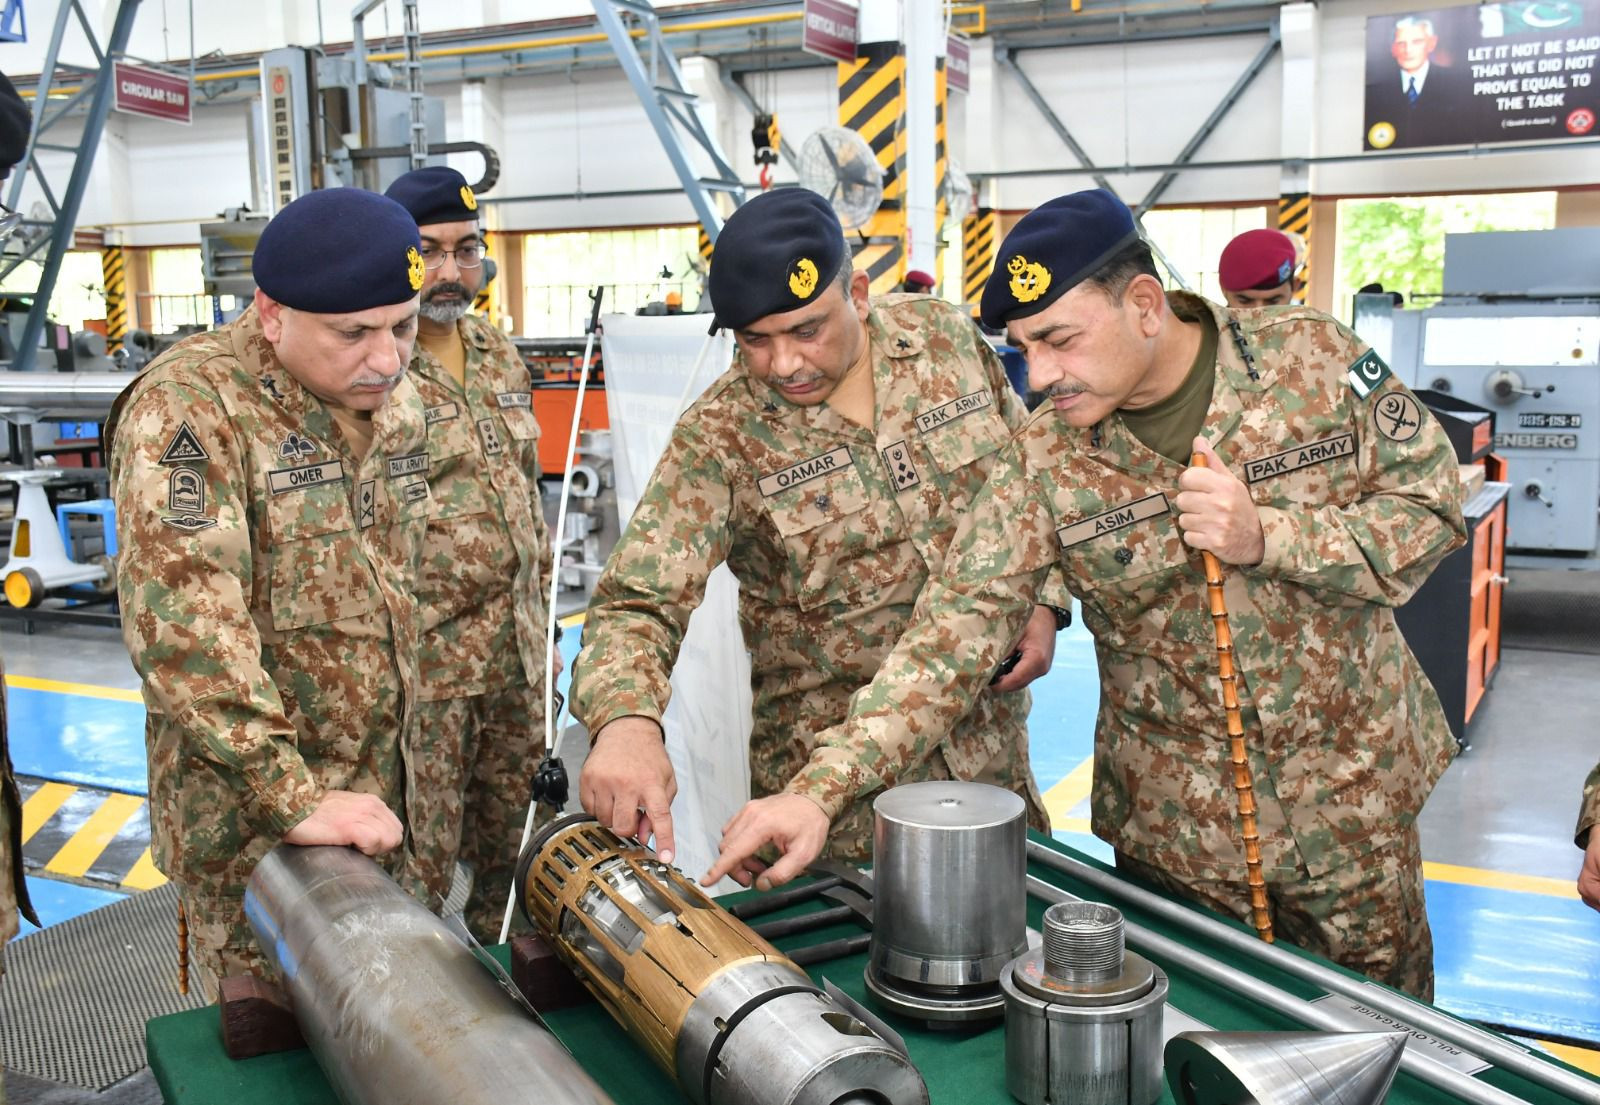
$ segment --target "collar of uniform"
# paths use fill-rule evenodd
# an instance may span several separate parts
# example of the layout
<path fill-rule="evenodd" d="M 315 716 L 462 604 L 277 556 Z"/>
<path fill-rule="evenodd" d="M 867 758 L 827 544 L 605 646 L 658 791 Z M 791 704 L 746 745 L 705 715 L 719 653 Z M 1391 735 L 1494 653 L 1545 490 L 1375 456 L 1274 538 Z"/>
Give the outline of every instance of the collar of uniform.
<path fill-rule="evenodd" d="M 1266 391 L 1266 369 L 1261 360 L 1259 347 L 1254 341 L 1253 327 L 1249 329 L 1242 323 L 1238 312 L 1189 292 L 1176 291 L 1168 293 L 1169 303 L 1177 316 L 1191 321 L 1208 312 L 1213 319 L 1218 332 L 1217 365 L 1219 376 L 1225 375 L 1236 390 L 1250 392 Z M 1251 379 L 1252 368 L 1259 378 Z"/>
<path fill-rule="evenodd" d="M 458 331 L 465 343 L 487 353 L 493 346 L 493 334 L 497 333 L 487 320 L 480 316 L 468 313 L 458 321 Z"/>
<path fill-rule="evenodd" d="M 916 356 L 923 351 L 925 344 L 922 334 L 913 326 L 903 325 L 894 312 L 891 304 L 870 304 L 866 323 L 870 339 L 875 347 L 886 357 L 899 359 Z"/>
<path fill-rule="evenodd" d="M 265 337 L 258 312 L 253 304 L 227 327 L 235 357 L 243 369 L 259 378 L 261 394 L 269 400 L 274 400 L 292 413 L 304 416 L 314 402 L 320 408 L 320 402 L 289 373 L 278 359 L 274 348 Z"/>

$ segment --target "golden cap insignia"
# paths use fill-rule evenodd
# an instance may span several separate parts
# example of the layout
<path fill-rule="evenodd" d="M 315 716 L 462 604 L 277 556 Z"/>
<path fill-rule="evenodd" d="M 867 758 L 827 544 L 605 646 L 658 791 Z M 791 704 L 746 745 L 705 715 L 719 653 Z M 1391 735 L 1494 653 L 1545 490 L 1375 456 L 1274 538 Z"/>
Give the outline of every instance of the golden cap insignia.
<path fill-rule="evenodd" d="M 460 189 L 460 195 L 464 204 L 469 211 L 476 211 L 478 206 L 478 202 L 470 186 L 466 185 L 462 185 Z"/>
<path fill-rule="evenodd" d="M 1012 257 L 1007 264 L 1007 270 L 1010 274 L 1009 290 L 1018 303 L 1027 303 L 1035 301 L 1045 294 L 1051 284 L 1051 272 L 1039 262 L 1030 262 L 1020 254 Z"/>
<path fill-rule="evenodd" d="M 814 262 L 807 258 L 801 258 L 791 266 L 788 276 L 788 285 L 791 291 L 798 299 L 808 299 L 816 289 L 818 281 L 818 271 Z"/>
<path fill-rule="evenodd" d="M 409 284 L 413 291 L 421 291 L 425 278 L 425 268 L 423 258 L 416 247 L 412 246 L 407 250 L 408 273 Z"/>

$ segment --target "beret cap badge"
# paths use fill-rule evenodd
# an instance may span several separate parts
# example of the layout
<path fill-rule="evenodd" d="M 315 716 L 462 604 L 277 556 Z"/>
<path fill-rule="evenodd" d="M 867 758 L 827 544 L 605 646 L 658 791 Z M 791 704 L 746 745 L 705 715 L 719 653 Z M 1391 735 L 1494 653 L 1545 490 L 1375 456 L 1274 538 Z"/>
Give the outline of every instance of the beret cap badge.
<path fill-rule="evenodd" d="M 804 300 L 809 298 L 816 289 L 818 281 L 818 268 L 809 258 L 801 257 L 791 266 L 788 275 L 788 285 L 792 293 L 798 298 Z"/>
<path fill-rule="evenodd" d="M 463 184 L 460 188 L 460 196 L 464 205 L 470 211 L 476 211 L 478 206 L 476 198 L 470 186 Z"/>
<path fill-rule="evenodd" d="M 1021 304 L 1035 301 L 1045 294 L 1051 284 L 1051 273 L 1045 266 L 1037 262 L 1030 262 L 1023 256 L 1019 254 L 1010 259 L 1007 265 L 1007 270 L 1011 275 L 1009 288 L 1014 299 Z"/>
<path fill-rule="evenodd" d="M 412 246 L 407 249 L 408 275 L 410 286 L 413 291 L 421 291 L 425 278 L 425 268 L 423 258 L 416 247 Z"/>

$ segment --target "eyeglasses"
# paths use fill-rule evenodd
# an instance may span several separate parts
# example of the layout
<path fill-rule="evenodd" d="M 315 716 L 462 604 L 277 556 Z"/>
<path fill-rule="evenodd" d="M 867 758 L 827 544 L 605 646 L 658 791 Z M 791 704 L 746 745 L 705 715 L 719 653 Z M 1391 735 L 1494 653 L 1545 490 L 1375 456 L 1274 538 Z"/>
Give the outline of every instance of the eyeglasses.
<path fill-rule="evenodd" d="M 457 268 L 465 270 L 478 268 L 483 263 L 484 247 L 481 242 L 463 243 L 453 251 L 431 246 L 423 246 L 420 252 L 427 270 L 436 270 L 442 267 L 447 257 L 454 255 Z"/>

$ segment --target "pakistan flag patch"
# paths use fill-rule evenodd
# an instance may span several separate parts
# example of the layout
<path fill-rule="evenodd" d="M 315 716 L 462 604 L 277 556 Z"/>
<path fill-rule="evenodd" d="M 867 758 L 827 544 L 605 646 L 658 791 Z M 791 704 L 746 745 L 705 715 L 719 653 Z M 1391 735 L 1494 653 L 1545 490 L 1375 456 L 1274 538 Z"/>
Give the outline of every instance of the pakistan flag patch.
<path fill-rule="evenodd" d="M 1348 374 L 1349 384 L 1360 398 L 1365 399 L 1390 375 L 1390 368 L 1375 351 L 1370 349 L 1349 366 Z"/>

